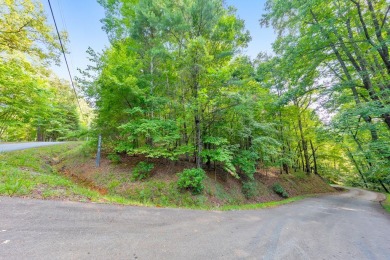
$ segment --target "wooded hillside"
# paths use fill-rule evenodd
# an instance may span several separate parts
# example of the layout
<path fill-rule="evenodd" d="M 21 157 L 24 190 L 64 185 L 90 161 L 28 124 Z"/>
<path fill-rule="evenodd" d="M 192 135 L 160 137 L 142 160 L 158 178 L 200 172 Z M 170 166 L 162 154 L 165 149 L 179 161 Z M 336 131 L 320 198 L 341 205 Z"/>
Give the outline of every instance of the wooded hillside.
<path fill-rule="evenodd" d="M 251 39 L 243 21 L 238 18 L 233 7 L 228 7 L 220 0 L 176 1 L 127 0 L 109 1 L 100 0 L 100 4 L 106 9 L 104 27 L 111 41 L 111 47 L 101 54 L 88 51 L 97 66 L 85 72 L 84 86 L 89 98 L 95 102 L 98 113 L 97 131 L 102 133 L 114 152 L 195 161 L 197 167 L 222 167 L 231 174 L 247 182 L 252 180 L 257 168 L 278 167 L 283 174 L 300 171 L 320 175 L 331 181 L 386 188 L 390 184 L 389 163 L 390 153 L 389 136 L 389 25 L 388 20 L 389 4 L 385 1 L 301 1 L 269 0 L 266 5 L 267 12 L 261 19 L 262 26 L 273 26 L 278 36 L 274 46 L 275 56 L 260 53 L 255 61 L 239 53 Z M 93 79 L 86 77 L 92 73 L 98 76 Z"/>
<path fill-rule="evenodd" d="M 272 27 L 278 36 L 273 45 L 274 54 L 260 53 L 255 60 L 242 54 L 251 38 L 244 21 L 238 17 L 234 8 L 225 4 L 223 0 L 97 0 L 105 9 L 103 27 L 110 40 L 110 46 L 100 54 L 88 48 L 89 58 L 94 65 L 82 70 L 82 76 L 77 79 L 85 99 L 95 109 L 96 117 L 89 135 L 96 139 L 100 133 L 103 137 L 104 150 L 114 162 L 122 156 L 142 155 L 147 157 L 191 162 L 196 169 L 222 169 L 249 186 L 259 170 L 276 169 L 280 174 L 303 173 L 309 175 L 318 175 L 330 182 L 386 190 L 390 188 L 390 64 L 389 56 L 390 30 L 389 22 L 390 6 L 387 0 L 333 0 L 327 1 L 267 0 L 265 7 L 266 13 L 260 18 L 259 25 Z M 19 1 L 2 1 L 0 15 L 0 140 L 52 140 L 75 136 L 81 125 L 75 99 L 66 83 L 53 76 L 47 68 L 48 62 L 58 61 L 59 47 L 51 28 L 47 23 L 40 4 L 32 0 Z M 66 42 L 66 32 L 62 36 Z"/>
<path fill-rule="evenodd" d="M 49 65 L 54 62 L 59 62 L 60 48 L 58 40 L 52 27 L 48 23 L 40 2 L 29 0 L 7 1 L 1 0 L 0 5 L 0 136 L 0 141 L 31 141 L 35 140 L 42 141 L 57 140 L 72 135 L 80 126 L 79 112 L 76 108 L 77 102 L 68 82 L 60 79 L 48 69 Z M 61 37 L 66 41 L 66 33 L 64 32 Z"/>

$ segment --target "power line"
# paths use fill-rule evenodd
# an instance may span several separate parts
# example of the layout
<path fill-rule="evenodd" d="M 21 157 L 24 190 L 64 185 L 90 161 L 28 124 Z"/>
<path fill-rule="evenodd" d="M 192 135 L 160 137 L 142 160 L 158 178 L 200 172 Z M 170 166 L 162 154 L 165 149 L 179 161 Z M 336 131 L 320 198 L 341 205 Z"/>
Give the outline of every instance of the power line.
<path fill-rule="evenodd" d="M 50 1 L 51 0 L 48 0 L 48 2 L 52 16 L 56 30 L 58 38 L 60 43 L 61 49 L 63 54 L 67 69 L 70 79 L 72 87 L 74 91 L 75 95 L 80 111 L 81 117 L 83 117 L 82 109 L 81 108 L 80 104 L 74 84 L 69 67 L 67 59 L 65 53 L 64 49 L 60 35 L 55 18 Z"/>
<path fill-rule="evenodd" d="M 61 19 L 63 27 L 65 28 L 65 31 L 69 31 L 68 30 L 66 22 L 65 17 L 62 11 L 63 7 L 62 6 L 62 1 L 60 0 L 56 0 L 57 4 Z M 74 61 L 73 60 L 72 55 L 73 51 L 72 50 L 71 45 L 68 46 L 69 51 L 68 55 L 67 55 L 69 59 L 69 63 L 71 71 L 75 71 Z"/>

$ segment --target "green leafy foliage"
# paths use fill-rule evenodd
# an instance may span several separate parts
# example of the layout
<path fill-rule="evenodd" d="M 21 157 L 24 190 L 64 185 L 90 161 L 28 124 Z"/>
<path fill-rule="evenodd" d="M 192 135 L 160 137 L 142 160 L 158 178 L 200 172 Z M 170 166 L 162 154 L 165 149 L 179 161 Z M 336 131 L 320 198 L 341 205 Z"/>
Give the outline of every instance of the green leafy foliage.
<path fill-rule="evenodd" d="M 130 154 L 145 154 L 149 157 L 159 158 L 160 157 L 175 159 L 180 155 L 181 151 L 176 145 L 176 143 L 180 137 L 178 129 L 174 121 L 170 120 L 150 119 L 141 119 L 130 122 L 119 127 L 122 131 L 122 135 L 128 138 L 118 144 L 116 150 L 120 151 L 124 151 Z M 141 146 L 139 143 L 135 146 L 133 142 L 128 142 L 131 140 L 138 140 L 143 138 L 144 142 Z"/>
<path fill-rule="evenodd" d="M 0 112 L 0 139 L 9 141 L 20 140 L 32 140 L 36 139 L 45 140 L 55 140 L 67 137 L 79 129 L 79 118 L 73 98 L 73 94 L 66 82 L 60 80 L 54 76 L 48 77 L 49 72 L 39 66 L 32 67 L 27 58 L 21 57 L 10 57 L 0 64 L 0 70 Z"/>
<path fill-rule="evenodd" d="M 227 139 L 219 137 L 205 137 L 203 143 L 209 148 L 202 150 L 202 157 L 204 161 L 210 161 L 219 162 L 223 164 L 225 170 L 229 172 L 234 177 L 238 178 L 235 168 L 233 164 L 233 155 L 236 148 L 235 146 L 229 145 Z"/>
<path fill-rule="evenodd" d="M 102 134 L 109 159 L 114 162 L 120 161 L 114 153 L 142 154 L 148 157 L 195 161 L 197 167 L 222 167 L 234 177 L 252 182 L 256 170 L 265 171 L 277 168 L 280 173 L 293 173 L 301 181 L 311 174 L 321 175 L 329 182 L 342 183 L 390 191 L 390 141 L 389 84 L 390 80 L 388 4 L 387 0 L 345 1 L 325 1 L 267 0 L 261 25 L 272 25 L 278 37 L 273 45 L 274 57 L 261 53 L 255 61 L 238 53 L 247 46 L 250 39 L 243 20 L 221 0 L 178 1 L 174 0 L 98 0 L 105 10 L 103 25 L 112 45 L 99 54 L 88 48 L 88 53 L 93 64 L 86 69 L 78 80 L 86 98 L 97 109 L 92 132 Z M 57 78 L 46 68 L 50 62 L 58 62 L 60 48 L 53 28 L 47 21 L 42 5 L 38 0 L 2 1 L 0 12 L 0 141 L 29 140 L 75 140 L 89 135 L 88 127 L 92 116 L 77 110 L 77 103 L 68 83 Z M 6 186 L 9 193 L 25 189 L 14 181 L 15 186 Z M 79 100 L 84 111 L 88 107 L 85 101 Z M 62 40 L 67 43 L 66 32 L 61 32 Z"/>
<path fill-rule="evenodd" d="M 390 194 L 385 194 L 386 198 L 383 202 L 381 202 L 382 205 L 386 211 L 390 213 Z"/>
<path fill-rule="evenodd" d="M 254 197 L 258 194 L 257 189 L 257 187 L 256 182 L 252 181 L 247 181 L 242 184 L 242 191 L 244 195 L 247 199 L 250 199 Z"/>
<path fill-rule="evenodd" d="M 202 192 L 204 188 L 203 181 L 206 177 L 206 176 L 205 172 L 201 169 L 197 169 L 193 168 L 194 169 L 187 169 L 182 172 L 178 174 L 179 178 L 177 184 L 180 189 L 186 189 L 191 191 L 193 192 L 191 193 L 198 194 Z"/>
<path fill-rule="evenodd" d="M 27 140 L 50 141 L 71 139 L 74 132 L 78 131 L 80 126 L 79 113 L 76 108 L 76 103 L 68 82 L 59 79 L 47 68 L 51 61 L 59 62 L 60 48 L 56 34 L 53 29 L 48 23 L 41 2 L 34 0 L 25 0 L 21 1 L 2 1 L 0 11 L 0 50 L 2 54 L 0 58 L 0 141 L 18 141 Z M 67 40 L 66 33 L 62 33 L 64 44 Z"/>
<path fill-rule="evenodd" d="M 154 167 L 154 164 L 152 163 L 144 162 L 140 162 L 133 168 L 132 173 L 132 180 L 143 180 L 149 177 L 150 174 Z"/>
<path fill-rule="evenodd" d="M 25 0 L 21 1 L 1 1 L 0 18 L 0 28 L 3 28 L 0 32 L 0 51 L 3 55 L 5 53 L 7 54 L 16 52 L 25 53 L 33 57 L 46 62 L 53 59 L 58 62 L 59 52 L 56 52 L 60 47 L 52 27 L 48 24 L 42 4 L 38 1 L 34 0 Z M 63 39 L 66 43 L 67 35 L 63 31 L 62 36 Z"/>
<path fill-rule="evenodd" d="M 279 183 L 274 183 L 272 187 L 273 191 L 284 198 L 288 198 L 289 196 L 289 195 Z"/>
<path fill-rule="evenodd" d="M 294 173 L 294 177 L 300 180 L 303 180 L 307 178 L 307 173 L 306 175 L 303 171 L 299 170 L 295 172 Z"/>
<path fill-rule="evenodd" d="M 301 164 L 301 168 L 305 173 L 316 172 L 320 169 L 325 177 L 334 182 L 361 185 L 367 187 L 374 186 L 388 191 L 390 187 L 386 187 L 388 174 L 382 173 L 389 170 L 388 140 L 390 132 L 389 99 L 388 83 L 390 78 L 390 64 L 388 60 L 388 46 L 389 26 L 387 21 L 388 4 L 387 0 L 347 1 L 338 2 L 317 0 L 306 2 L 287 0 L 269 0 L 266 4 L 266 12 L 261 20 L 262 25 L 272 25 L 279 35 L 274 45 L 275 57 L 262 64 L 258 68 L 259 79 L 268 81 L 269 86 L 278 92 L 278 105 L 282 107 L 279 111 L 281 127 L 285 128 L 287 119 L 282 116 L 287 112 L 291 115 L 291 111 L 285 111 L 289 103 L 294 105 L 298 112 L 296 118 L 295 130 L 298 134 L 299 145 L 298 149 L 302 158 L 301 162 L 293 159 L 293 164 Z M 320 100 L 320 108 L 335 114 L 323 121 L 331 121 L 326 130 L 331 132 L 332 136 L 314 131 L 322 128 L 317 124 L 311 124 L 308 120 L 311 116 L 307 104 Z M 290 136 L 282 131 L 284 143 L 292 143 L 285 138 Z M 283 154 L 287 155 L 289 145 L 284 145 Z M 327 78 L 327 84 L 318 83 Z M 289 161 L 280 163 L 288 167 Z M 310 160 L 315 155 L 316 161 Z M 378 20 L 383 20 L 382 25 Z"/>
<path fill-rule="evenodd" d="M 107 158 L 113 163 L 117 164 L 121 162 L 121 156 L 115 153 L 111 153 L 107 155 Z"/>
<path fill-rule="evenodd" d="M 256 171 L 256 165 L 259 158 L 259 154 L 253 151 L 245 150 L 240 150 L 235 156 L 233 162 L 242 172 L 245 176 L 251 180 L 255 179 L 254 178 L 254 174 Z"/>

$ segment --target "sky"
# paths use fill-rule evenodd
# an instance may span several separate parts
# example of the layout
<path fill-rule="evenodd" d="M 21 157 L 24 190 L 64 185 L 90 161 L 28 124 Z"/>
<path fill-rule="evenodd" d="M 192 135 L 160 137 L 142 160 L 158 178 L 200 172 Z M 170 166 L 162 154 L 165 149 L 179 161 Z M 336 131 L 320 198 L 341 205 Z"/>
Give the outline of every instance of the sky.
<path fill-rule="evenodd" d="M 101 29 L 103 24 L 99 21 L 104 17 L 104 9 L 94 0 L 50 0 L 56 20 L 59 29 L 67 31 L 69 36 L 69 40 L 67 47 L 70 52 L 67 57 L 70 66 L 70 70 L 73 77 L 79 75 L 77 68 L 85 69 L 89 63 L 86 52 L 89 46 L 98 52 L 109 46 L 109 42 L 106 33 Z M 260 28 L 259 21 L 264 10 L 265 0 L 226 0 L 227 4 L 236 7 L 238 17 L 244 20 L 246 28 L 250 32 L 252 39 L 244 53 L 254 59 L 259 52 L 265 52 L 272 53 L 272 49 L 271 45 L 276 37 L 272 28 Z M 65 64 L 62 57 L 61 66 L 52 65 L 52 69 L 60 78 L 69 79 Z M 47 0 L 41 0 L 47 14 L 49 23 L 53 24 L 52 18 Z"/>

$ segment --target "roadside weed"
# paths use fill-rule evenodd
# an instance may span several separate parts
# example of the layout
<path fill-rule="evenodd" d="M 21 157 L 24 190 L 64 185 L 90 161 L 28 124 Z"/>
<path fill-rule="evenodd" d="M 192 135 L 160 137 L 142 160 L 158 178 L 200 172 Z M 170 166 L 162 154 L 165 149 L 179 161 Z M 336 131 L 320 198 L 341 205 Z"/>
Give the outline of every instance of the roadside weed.
<path fill-rule="evenodd" d="M 388 193 L 384 194 L 386 195 L 386 200 L 385 200 L 381 203 L 385 210 L 390 213 L 390 194 Z"/>

